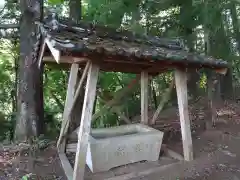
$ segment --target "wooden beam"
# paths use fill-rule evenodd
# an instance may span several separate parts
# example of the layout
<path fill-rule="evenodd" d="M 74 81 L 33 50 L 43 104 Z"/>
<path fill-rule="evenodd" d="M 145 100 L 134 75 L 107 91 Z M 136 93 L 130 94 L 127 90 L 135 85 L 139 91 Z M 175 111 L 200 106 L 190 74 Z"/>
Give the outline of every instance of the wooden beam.
<path fill-rule="evenodd" d="M 127 95 L 127 93 L 128 93 L 133 89 L 140 78 L 137 74 L 137 76 L 134 80 L 129 83 L 129 85 L 119 90 L 114 94 L 114 98 L 106 103 L 102 108 L 102 109 L 95 113 L 92 118 L 92 123 L 105 112 L 110 108 L 108 107 L 110 107 L 116 104 L 120 99 L 125 98 L 123 97 Z M 79 127 L 75 129 L 71 135 L 71 137 L 74 137 L 74 134 L 78 133 L 79 129 Z"/>
<path fill-rule="evenodd" d="M 114 114 L 115 112 L 120 118 L 121 119 L 127 124 L 131 124 L 131 121 L 125 116 L 123 112 L 121 112 L 121 108 L 117 106 L 113 106 L 115 105 L 109 107 L 110 112 L 111 110 Z M 106 100 L 105 101 L 103 97 L 99 96 L 99 101 L 107 105 L 107 101 Z"/>
<path fill-rule="evenodd" d="M 151 125 L 155 124 L 158 117 L 164 106 L 169 99 L 173 88 L 174 86 L 174 80 L 172 80 L 172 81 L 169 88 L 167 90 L 163 95 L 163 98 L 154 114 L 150 123 Z"/>
<path fill-rule="evenodd" d="M 215 69 L 215 72 L 223 75 L 227 75 L 226 74 L 228 70 L 227 68 L 223 68 L 219 69 Z"/>
<path fill-rule="evenodd" d="M 71 113 L 76 102 L 81 90 L 83 87 L 84 80 L 86 79 L 90 64 L 90 61 L 87 62 L 89 63 L 87 63 L 85 68 L 84 69 L 81 79 L 79 81 L 77 89 L 75 94 L 74 97 L 72 104 L 70 106 L 69 112 L 68 116 L 70 116 Z"/>
<path fill-rule="evenodd" d="M 113 107 L 109 107 L 110 111 L 111 111 L 117 114 L 120 118 L 121 119 L 124 121 L 125 121 L 126 124 L 131 124 L 131 121 L 124 115 L 125 114 L 121 112 L 120 108 L 116 106 L 111 106 Z M 106 104 L 108 103 L 104 100 L 102 100 L 104 99 L 100 97 L 99 100 L 104 103 Z"/>
<path fill-rule="evenodd" d="M 150 124 L 148 122 L 148 80 L 149 82 L 148 77 L 148 72 L 144 71 L 145 72 L 141 72 L 141 123 L 146 125 Z"/>
<path fill-rule="evenodd" d="M 42 44 L 40 49 L 40 53 L 38 59 L 38 66 L 40 69 L 43 60 L 43 56 L 46 48 L 46 40 L 45 38 Z"/>
<path fill-rule="evenodd" d="M 181 161 L 185 160 L 184 159 L 182 155 L 168 148 L 167 147 L 166 145 L 162 144 L 161 149 L 162 150 L 163 150 L 165 155 L 174 159 Z"/>
<path fill-rule="evenodd" d="M 66 147 L 66 152 L 69 152 L 76 153 L 77 145 L 77 143 L 73 143 L 69 144 L 69 142 Z"/>
<path fill-rule="evenodd" d="M 89 59 L 84 57 L 78 57 L 66 56 L 62 55 L 61 58 L 61 63 L 65 63 L 70 64 L 77 63 L 81 64 L 82 63 L 87 63 L 85 62 L 89 61 Z M 52 56 L 44 56 L 43 58 L 43 62 L 56 62 Z"/>
<path fill-rule="evenodd" d="M 65 116 L 69 119 L 73 110 L 74 106 L 75 105 L 81 90 L 83 87 L 83 83 L 87 75 L 88 70 L 90 65 L 90 62 L 87 63 L 81 78 L 79 81 L 78 86 L 72 101 L 70 105 L 69 103 L 68 109 L 69 107 L 68 114 Z M 66 123 L 63 128 L 64 130 L 68 128 L 67 126 L 66 128 L 67 124 Z M 64 133 L 63 135 L 65 135 Z"/>
<path fill-rule="evenodd" d="M 128 118 L 124 115 L 125 114 L 121 112 L 118 107 L 114 106 L 113 107 L 112 106 L 110 110 L 116 113 L 120 118 L 121 119 L 127 124 L 131 124 L 131 120 L 130 122 L 129 118 Z"/>
<path fill-rule="evenodd" d="M 78 64 L 72 64 L 69 78 L 67 91 L 65 105 L 63 115 L 63 119 L 61 127 L 60 135 L 57 143 L 57 147 L 59 147 L 60 144 L 63 136 L 67 131 L 67 129 L 69 125 L 69 121 L 68 116 L 70 108 L 69 110 L 69 108 L 73 101 L 76 87 L 78 74 L 79 66 Z M 64 148 L 63 149 L 64 145 L 61 149 L 62 152 Z"/>
<path fill-rule="evenodd" d="M 99 70 L 99 66 L 95 64 L 91 63 L 89 69 L 86 86 L 84 101 L 81 120 L 80 129 L 78 133 L 78 139 L 77 150 L 76 154 L 75 161 L 73 176 L 73 180 L 84 180 L 85 165 L 87 152 L 89 135 L 91 128 L 91 123 L 93 108 L 95 98 L 96 94 L 96 89 L 98 77 Z"/>
<path fill-rule="evenodd" d="M 62 167 L 66 176 L 68 180 L 72 180 L 73 178 L 73 169 L 65 153 L 58 152 L 59 154 L 59 158 L 61 162 Z"/>
<path fill-rule="evenodd" d="M 180 119 L 181 129 L 182 138 L 183 146 L 184 158 L 186 161 L 190 161 L 193 160 L 193 150 L 192 143 L 191 130 L 189 116 L 188 109 L 188 105 L 187 86 L 187 74 L 185 71 L 177 70 L 179 69 L 175 70 L 175 78 L 177 94 L 178 103 Z"/>
<path fill-rule="evenodd" d="M 52 54 L 52 55 L 58 64 L 59 62 L 60 64 L 60 59 L 61 53 L 58 49 L 54 48 L 52 44 L 48 38 L 46 38 L 45 41 Z"/>

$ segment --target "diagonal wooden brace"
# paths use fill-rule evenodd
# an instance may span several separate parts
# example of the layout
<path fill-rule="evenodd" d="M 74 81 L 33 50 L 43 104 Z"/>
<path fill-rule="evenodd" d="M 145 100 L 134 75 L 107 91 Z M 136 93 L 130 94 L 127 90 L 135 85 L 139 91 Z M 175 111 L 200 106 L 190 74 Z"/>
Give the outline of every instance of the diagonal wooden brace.
<path fill-rule="evenodd" d="M 71 74 L 70 74 L 68 91 L 72 91 L 69 93 L 71 94 L 69 98 L 67 94 L 67 97 L 65 105 L 65 110 L 64 110 L 62 127 L 59 138 L 57 144 L 57 146 L 58 148 L 61 142 L 63 137 L 67 133 L 68 125 L 69 127 L 70 116 L 77 99 L 79 95 L 80 91 L 83 87 L 83 83 L 86 78 L 87 74 L 90 64 L 90 62 L 87 63 L 81 78 L 78 85 L 77 90 L 75 87 L 76 85 L 77 77 L 77 73 L 74 74 L 74 80 L 71 76 Z M 75 83 L 74 85 L 73 82 L 70 81 L 74 81 Z M 75 69 L 74 73 L 76 71 Z M 76 93 L 75 90 L 75 88 L 76 89 Z M 72 68 L 71 71 L 72 73 Z M 77 71 L 78 73 L 78 70 Z"/>
<path fill-rule="evenodd" d="M 162 101 L 160 103 L 152 118 L 150 123 L 151 125 L 155 124 L 157 119 L 165 104 L 169 101 L 171 93 L 173 89 L 175 83 L 174 82 L 174 78 L 170 84 L 170 86 L 163 95 Z"/>
<path fill-rule="evenodd" d="M 134 85 L 137 83 L 140 78 L 140 77 L 138 74 L 137 77 L 128 85 L 130 86 L 127 86 L 121 89 L 116 92 L 114 98 L 106 103 L 102 108 L 102 109 L 94 114 L 91 121 L 92 121 L 92 123 L 105 112 L 110 108 L 108 107 L 110 107 L 116 104 L 119 100 L 125 96 L 126 96 L 127 92 L 128 94 L 130 90 L 131 91 L 133 87 L 135 87 Z M 75 134 L 79 131 L 79 127 L 75 129 L 71 134 L 71 135 L 73 138 Z"/>
<path fill-rule="evenodd" d="M 68 85 L 65 104 L 63 115 L 63 119 L 61 127 L 61 129 L 59 137 L 57 144 L 57 147 L 59 147 L 63 134 L 66 132 L 64 128 L 66 126 L 68 126 L 69 122 L 68 116 L 69 112 L 69 106 L 72 102 L 74 97 L 76 84 L 77 84 L 77 78 L 79 66 L 78 64 L 72 64 L 70 73 Z"/>

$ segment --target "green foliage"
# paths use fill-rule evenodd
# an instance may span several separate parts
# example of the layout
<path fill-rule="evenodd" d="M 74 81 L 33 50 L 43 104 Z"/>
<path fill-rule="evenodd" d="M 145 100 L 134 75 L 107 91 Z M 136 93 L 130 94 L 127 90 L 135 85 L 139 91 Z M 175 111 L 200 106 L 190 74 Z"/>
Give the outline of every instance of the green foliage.
<path fill-rule="evenodd" d="M 32 175 L 32 173 L 29 173 L 27 174 L 23 176 L 22 176 L 21 180 L 29 180 Z"/>
<path fill-rule="evenodd" d="M 148 0 L 144 1 L 138 0 L 82 0 L 82 15 L 83 19 L 111 26 L 115 28 L 122 27 L 135 32 L 167 37 L 183 37 L 187 42 L 188 47 L 192 48 L 199 52 L 203 53 L 205 49 L 204 44 L 204 34 L 207 30 L 211 39 L 211 49 L 210 54 L 216 57 L 227 59 L 233 64 L 233 74 L 236 84 L 240 84 L 240 71 L 239 50 L 234 51 L 238 38 L 235 37 L 233 28 L 229 19 L 229 2 L 225 0 L 208 0 L 204 1 L 196 0 Z M 19 53 L 18 39 L 12 40 L 1 40 L 0 57 L 0 123 L 3 124 L 0 136 L 1 140 L 9 136 L 10 140 L 14 130 L 15 120 L 15 116 L 13 108 L 13 97 L 10 92 L 15 91 L 15 78 L 14 59 L 18 59 Z M 69 71 L 52 69 L 48 66 L 45 66 L 44 79 L 44 97 L 45 115 L 44 120 L 47 136 L 56 137 L 59 132 L 66 93 Z M 136 76 L 131 74 L 115 73 L 102 73 L 101 71 L 98 84 L 98 94 L 110 100 L 114 92 L 126 86 Z M 127 117 L 132 118 L 140 113 L 140 88 L 139 83 L 132 93 L 122 99 L 117 105 Z M 155 89 L 155 95 L 159 104 L 162 94 L 169 85 L 173 77 L 171 71 L 153 78 L 151 89 Z M 9 1 L 5 11 L 0 14 L 0 23 L 12 21 L 18 22 L 19 18 L 19 4 Z M 94 127 L 105 127 L 118 125 L 124 123 L 115 113 L 107 111 L 95 122 Z M 46 7 L 57 7 L 60 13 L 65 15 L 68 9 L 68 4 L 69 0 L 46 0 Z M 201 95 L 206 91 L 206 75 L 202 73 L 199 83 L 199 87 L 204 90 Z M 96 110 L 97 112 L 105 105 L 98 100 L 96 104 Z M 150 107 L 154 107 L 153 97 L 150 97 Z M 172 100 L 177 99 L 173 96 Z"/>
<path fill-rule="evenodd" d="M 63 3 L 65 1 L 63 0 L 48 0 L 48 4 L 53 5 L 58 5 Z"/>

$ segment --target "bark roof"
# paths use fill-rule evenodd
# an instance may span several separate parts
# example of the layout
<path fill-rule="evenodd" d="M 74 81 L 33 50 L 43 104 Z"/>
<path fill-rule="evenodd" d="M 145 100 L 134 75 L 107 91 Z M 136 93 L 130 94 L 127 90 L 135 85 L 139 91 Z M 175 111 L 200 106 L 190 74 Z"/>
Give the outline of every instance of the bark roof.
<path fill-rule="evenodd" d="M 216 59 L 212 57 L 209 57 L 195 53 L 190 53 L 185 49 L 181 39 L 172 39 L 155 37 L 143 35 L 135 34 L 131 32 L 122 30 L 117 30 L 104 26 L 95 25 L 91 23 L 87 23 L 82 21 L 76 22 L 69 19 L 61 18 L 56 18 L 52 15 L 51 17 L 47 17 L 41 25 L 40 24 L 42 34 L 49 38 L 53 46 L 63 52 L 73 54 L 77 54 L 81 56 L 98 57 L 102 57 L 106 58 L 110 57 L 120 57 L 125 60 L 149 61 L 151 62 L 156 61 L 182 64 L 190 66 L 195 64 L 196 65 L 213 68 L 223 68 L 227 67 L 227 62 L 220 59 Z"/>

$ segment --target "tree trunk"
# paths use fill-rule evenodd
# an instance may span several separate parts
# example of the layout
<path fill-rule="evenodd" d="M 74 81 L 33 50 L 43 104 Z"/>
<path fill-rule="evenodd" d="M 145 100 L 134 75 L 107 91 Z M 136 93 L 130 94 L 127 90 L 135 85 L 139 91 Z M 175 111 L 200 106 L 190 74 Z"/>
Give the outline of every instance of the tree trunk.
<path fill-rule="evenodd" d="M 231 65 L 231 53 L 230 42 L 226 32 L 225 33 L 224 24 L 224 19 L 220 9 L 220 7 L 218 11 L 216 11 L 216 16 L 217 16 L 221 18 L 217 18 L 216 25 L 217 28 L 218 26 L 217 32 L 215 29 L 215 32 L 211 33 L 212 40 L 211 41 L 211 55 L 227 60 L 229 59 L 229 61 L 228 61 Z M 216 92 L 220 94 L 222 99 L 231 99 L 233 94 L 232 77 L 231 69 L 229 69 L 227 74 L 224 76 L 219 77 L 220 85 L 219 83 L 219 88 L 216 89 Z"/>
<path fill-rule="evenodd" d="M 209 71 L 211 70 L 206 70 L 207 80 L 207 88 L 208 104 L 208 108 L 207 117 L 205 123 L 206 130 L 207 129 L 211 129 L 211 128 L 213 124 L 214 112 L 215 114 L 214 109 L 211 108 L 216 106 L 214 106 L 215 101 L 214 103 L 213 99 L 213 94 L 216 92 L 211 90 L 213 90 L 212 76 L 212 72 Z M 205 55 L 210 55 L 211 50 L 210 39 L 210 31 L 208 27 L 207 15 L 205 12 L 204 21 L 204 47 Z M 207 7 L 206 5 L 204 10 L 207 12 Z"/>
<path fill-rule="evenodd" d="M 13 106 L 12 109 L 12 113 L 16 113 L 17 111 L 17 103 L 18 105 L 17 101 L 17 97 L 18 81 L 18 68 L 19 56 L 18 56 L 14 58 L 14 71 L 15 75 L 14 84 L 14 91 L 13 89 L 11 93 L 12 97 L 12 101 L 13 99 L 12 106 Z"/>
<path fill-rule="evenodd" d="M 70 18 L 72 18 L 74 20 L 78 20 L 82 18 L 82 5 L 81 0 L 70 0 L 69 3 L 69 7 L 70 11 L 69 14 Z"/>
<path fill-rule="evenodd" d="M 69 131 L 67 132 L 71 133 L 74 130 L 80 125 L 81 115 L 84 98 L 84 88 L 82 88 L 80 93 L 78 97 L 75 105 L 73 108 L 73 109 L 70 119 L 71 117 L 71 120 L 69 124 Z M 81 9 L 82 3 L 81 5 L 81 0 L 70 0 L 69 5 L 70 10 L 70 14 L 69 15 L 72 19 L 77 21 L 77 20 L 81 19 Z M 78 74 L 78 81 L 77 81 L 78 83 L 80 79 L 83 71 L 81 69 L 80 72 Z"/>
<path fill-rule="evenodd" d="M 40 0 L 36 0 L 32 1 L 21 0 L 20 3 L 21 12 L 22 14 L 20 24 L 20 52 L 19 71 L 18 109 L 18 113 L 15 132 L 15 141 L 25 141 L 31 137 L 39 135 L 41 130 L 38 127 L 40 121 L 43 116 L 39 114 L 43 111 L 40 109 L 42 105 L 40 100 L 42 96 L 39 94 L 41 90 L 41 78 L 40 76 L 41 72 L 38 66 L 37 58 L 38 54 L 39 46 L 40 37 L 37 30 L 37 27 L 34 22 L 40 19 L 41 10 L 40 7 L 41 3 Z"/>
<path fill-rule="evenodd" d="M 187 46 L 189 50 L 189 52 L 193 52 L 194 50 L 194 41 L 195 37 L 193 29 L 194 29 L 194 21 L 193 14 L 188 14 L 192 12 L 192 10 L 189 10 L 193 8 L 192 1 L 193 0 L 187 0 L 181 5 L 180 14 L 180 22 L 181 32 L 180 32 L 185 38 L 187 42 Z M 188 73 L 188 74 L 190 78 L 188 80 L 189 94 L 195 99 L 198 93 L 198 82 L 200 77 L 196 70 L 190 70 Z"/>
<path fill-rule="evenodd" d="M 207 117 L 206 128 L 208 129 L 212 129 L 210 128 L 215 127 L 216 123 L 216 107 L 217 101 L 216 96 L 217 98 L 216 91 L 216 84 L 217 86 L 215 79 L 216 81 L 216 74 L 215 76 L 214 72 L 210 72 L 210 70 L 208 70 L 207 75 L 207 79 L 208 97 L 208 108 Z"/>
<path fill-rule="evenodd" d="M 233 84 L 232 79 L 233 81 L 232 73 L 232 69 L 230 68 L 228 68 L 228 70 L 225 76 L 221 76 L 220 79 L 220 90 L 221 98 L 225 100 L 228 100 L 233 99 L 234 95 L 233 88 Z"/>
<path fill-rule="evenodd" d="M 239 28 L 239 24 L 238 20 L 239 21 L 237 13 L 236 6 L 234 2 L 230 2 L 230 10 L 232 21 L 233 29 L 236 41 L 237 41 L 238 47 L 237 45 L 238 49 L 238 50 L 240 54 L 240 33 Z"/>

